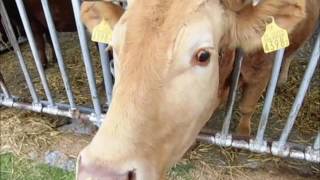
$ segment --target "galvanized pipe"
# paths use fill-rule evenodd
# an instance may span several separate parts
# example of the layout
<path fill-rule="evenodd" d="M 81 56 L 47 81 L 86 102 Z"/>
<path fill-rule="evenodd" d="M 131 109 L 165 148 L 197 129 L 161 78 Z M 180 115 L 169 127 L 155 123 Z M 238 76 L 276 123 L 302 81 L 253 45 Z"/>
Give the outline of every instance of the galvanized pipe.
<path fill-rule="evenodd" d="M 8 88 L 6 87 L 4 79 L 0 71 L 0 87 L 3 93 L 4 93 L 4 97 L 8 99 L 11 98 L 11 94 L 9 92 Z"/>
<path fill-rule="evenodd" d="M 81 106 L 76 106 L 76 108 L 74 108 L 78 110 L 82 113 L 89 114 L 94 113 L 94 110 L 92 108 Z M 72 109 L 70 105 L 66 104 L 58 103 L 56 103 L 56 105 L 58 109 L 67 110 L 75 110 L 73 109 Z M 41 105 L 42 104 L 46 106 L 50 105 L 49 104 L 48 101 L 41 101 Z"/>
<path fill-rule="evenodd" d="M 239 80 L 240 76 L 241 68 L 244 56 L 244 52 L 239 48 L 237 48 L 236 51 L 236 55 L 234 69 L 232 75 L 232 80 L 229 95 L 227 105 L 227 110 L 225 116 L 223 125 L 222 129 L 221 134 L 222 137 L 226 137 L 229 133 L 230 124 L 232 117 L 233 109 L 235 101 L 237 90 Z"/>
<path fill-rule="evenodd" d="M 266 128 L 269 116 L 275 91 L 277 84 L 278 79 L 280 71 L 284 53 L 285 49 L 281 49 L 277 51 L 273 67 L 272 73 L 267 92 L 263 109 L 259 124 L 258 130 L 255 141 L 256 144 L 260 145 L 264 143 L 264 135 Z"/>
<path fill-rule="evenodd" d="M 320 161 L 320 155 L 319 153 L 317 154 L 312 151 L 308 152 L 309 151 L 305 152 L 302 148 L 302 150 L 296 149 L 291 148 L 291 150 L 285 157 L 288 157 L 296 159 L 305 160 L 312 162 L 319 163 Z M 243 150 L 256 151 L 254 150 L 252 145 L 245 140 L 237 140 L 233 138 L 231 138 L 231 147 L 245 149 Z M 220 145 L 217 141 L 216 136 L 214 135 L 202 133 L 198 135 L 197 140 L 203 142 L 211 144 Z M 260 152 L 262 153 L 271 154 L 277 156 L 283 157 L 278 154 L 277 154 L 272 151 L 267 150 L 269 149 L 278 147 L 271 147 L 270 144 L 272 143 L 267 143 L 268 148 L 261 147 Z M 288 146 L 293 147 L 294 147 L 294 144 Z M 229 136 L 233 137 L 230 135 L 229 135 Z M 310 157 L 308 158 L 305 157 Z"/>
<path fill-rule="evenodd" d="M 96 87 L 95 74 L 94 76 L 93 68 L 89 53 L 88 45 L 87 41 L 85 28 L 80 19 L 81 15 L 80 14 L 80 4 L 79 0 L 72 0 L 72 4 L 76 22 L 82 52 L 84 62 L 88 80 L 92 100 L 96 116 L 97 116 L 96 121 L 97 124 L 100 124 L 101 119 L 101 109 L 98 95 Z"/>
<path fill-rule="evenodd" d="M 50 104 L 50 106 L 54 106 L 55 105 L 50 91 L 44 70 L 42 65 L 37 47 L 31 28 L 30 23 L 27 16 L 23 2 L 23 0 L 16 0 L 16 2 L 21 19 L 27 36 L 31 49 L 36 65 L 42 84 L 43 87 L 47 98 Z"/>
<path fill-rule="evenodd" d="M 106 50 L 106 44 L 99 43 L 99 50 L 101 62 L 102 66 L 103 74 L 105 89 L 107 100 L 106 104 L 109 106 L 111 104 L 112 96 L 112 87 L 113 89 L 112 77 L 110 69 L 110 59 L 107 51 Z"/>
<path fill-rule="evenodd" d="M 2 23 L 5 30 L 7 36 L 14 50 L 17 57 L 23 73 L 27 84 L 27 86 L 31 95 L 33 103 L 39 103 L 39 98 L 37 94 L 33 83 L 31 79 L 30 75 L 28 71 L 22 55 L 21 50 L 17 41 L 17 39 L 15 35 L 10 21 L 6 10 L 4 5 L 3 0 L 0 0 L 0 11 Z"/>
<path fill-rule="evenodd" d="M 28 110 L 36 112 L 42 112 L 48 114 L 61 116 L 65 117 L 78 119 L 85 120 L 89 120 L 91 117 L 91 115 L 89 114 L 79 112 L 78 114 L 74 114 L 75 112 L 76 111 L 68 110 L 63 110 L 56 107 L 54 107 L 49 104 L 46 105 L 44 102 L 42 106 L 40 106 L 33 104 L 29 104 L 17 102 L 16 103 L 14 99 L 7 99 L 3 101 L 0 101 L 0 105 L 17 108 L 17 109 Z"/>
<path fill-rule="evenodd" d="M 320 55 L 320 34 L 319 34 L 316 41 L 311 58 L 306 71 L 301 85 L 300 85 L 298 93 L 295 100 L 288 117 L 287 122 L 284 129 L 283 130 L 280 139 L 278 143 L 279 150 L 283 150 L 288 138 L 295 121 L 303 102 L 306 93 L 308 89 L 309 85 L 318 63 Z"/>
<path fill-rule="evenodd" d="M 316 150 L 320 151 L 320 130 L 319 130 L 316 138 L 313 146 L 313 149 Z"/>
<path fill-rule="evenodd" d="M 66 69 L 64 63 L 58 38 L 56 30 L 51 13 L 48 2 L 48 0 L 41 0 L 42 5 L 46 20 L 48 25 L 49 31 L 53 45 L 54 49 L 57 59 L 58 64 L 61 74 L 64 85 L 71 109 L 76 109 L 76 105 L 75 104 L 71 86 L 69 82 L 69 80 Z"/>

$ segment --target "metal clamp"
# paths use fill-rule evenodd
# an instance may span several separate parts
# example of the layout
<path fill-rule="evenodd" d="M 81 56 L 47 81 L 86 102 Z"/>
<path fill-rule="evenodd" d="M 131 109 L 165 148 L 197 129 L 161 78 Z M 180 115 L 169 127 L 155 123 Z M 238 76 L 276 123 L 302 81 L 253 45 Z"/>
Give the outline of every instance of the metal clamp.
<path fill-rule="evenodd" d="M 267 141 L 264 141 L 260 142 L 255 139 L 250 139 L 249 145 L 249 149 L 254 152 L 261 153 L 270 153 L 270 148 L 267 143 Z"/>
<path fill-rule="evenodd" d="M 303 160 L 305 159 L 305 153 L 304 152 L 292 149 L 290 151 L 290 155 L 288 155 L 292 158 Z"/>
<path fill-rule="evenodd" d="M 250 147 L 250 145 L 247 141 L 243 140 L 240 140 L 236 141 L 232 141 L 232 147 L 238 148 L 241 149 L 249 149 Z"/>
<path fill-rule="evenodd" d="M 2 104 L 8 106 L 9 107 L 13 107 L 14 100 L 11 98 L 5 98 Z"/>
<path fill-rule="evenodd" d="M 308 161 L 319 163 L 320 161 L 320 150 L 316 150 L 314 149 L 310 146 L 306 148 L 305 151 L 305 159 Z"/>
<path fill-rule="evenodd" d="M 215 142 L 216 144 L 224 147 L 228 147 L 232 145 L 232 135 L 228 134 L 230 135 L 225 135 L 227 136 L 220 134 L 222 133 L 217 133 L 215 137 Z"/>
<path fill-rule="evenodd" d="M 290 148 L 286 143 L 284 146 L 280 147 L 279 145 L 279 141 L 276 141 L 272 143 L 272 145 L 271 150 L 272 154 L 282 157 L 288 157 L 290 154 Z"/>
<path fill-rule="evenodd" d="M 53 115 L 58 115 L 59 111 L 58 106 L 54 105 L 49 105 L 45 108 L 43 108 L 43 112 Z"/>
<path fill-rule="evenodd" d="M 32 103 L 32 110 L 36 112 L 42 112 L 43 106 L 41 103 Z"/>
<path fill-rule="evenodd" d="M 3 105 L 9 107 L 13 107 L 14 99 L 12 98 L 7 98 L 1 94 L 0 95 L 0 105 Z"/>
<path fill-rule="evenodd" d="M 91 113 L 89 117 L 89 120 L 95 125 L 99 127 L 100 127 L 103 121 L 105 116 L 102 114 L 100 115 L 100 119 L 95 113 Z"/>

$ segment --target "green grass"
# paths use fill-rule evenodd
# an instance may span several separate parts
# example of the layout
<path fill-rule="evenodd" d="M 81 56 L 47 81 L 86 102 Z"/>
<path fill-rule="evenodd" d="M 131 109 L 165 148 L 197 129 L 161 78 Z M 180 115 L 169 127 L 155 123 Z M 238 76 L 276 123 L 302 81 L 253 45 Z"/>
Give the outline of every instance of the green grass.
<path fill-rule="evenodd" d="M 48 165 L 41 164 L 25 159 L 17 157 L 11 154 L 0 154 L 0 180 L 74 180 L 75 178 L 74 173 L 65 171 L 61 169 L 48 166 Z M 172 169 L 169 173 L 170 179 L 174 179 L 193 180 L 189 173 L 196 168 L 189 162 L 181 162 L 172 168 Z"/>
<path fill-rule="evenodd" d="M 20 159 L 10 154 L 4 154 L 0 155 L 0 180 L 73 180 L 75 175 L 71 172 L 67 172 L 63 170 L 58 168 L 54 168 L 46 165 L 40 164 L 36 164 L 36 163 L 29 160 L 24 159 Z"/>
<path fill-rule="evenodd" d="M 173 167 L 172 168 L 169 172 L 169 177 L 172 177 L 169 179 L 176 179 L 191 180 L 193 179 L 191 174 L 194 169 L 195 171 L 195 166 L 188 161 L 181 161 Z"/>

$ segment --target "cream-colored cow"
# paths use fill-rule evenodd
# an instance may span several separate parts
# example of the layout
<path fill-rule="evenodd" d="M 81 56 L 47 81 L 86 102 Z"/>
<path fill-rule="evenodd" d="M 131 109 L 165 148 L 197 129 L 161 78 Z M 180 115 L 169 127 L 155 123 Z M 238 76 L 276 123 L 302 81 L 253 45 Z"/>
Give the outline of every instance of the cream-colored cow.
<path fill-rule="evenodd" d="M 84 2 L 82 6 L 82 19 L 90 31 L 103 18 L 107 19 L 113 28 L 113 38 L 111 43 L 114 52 L 116 72 L 116 80 L 113 92 L 113 100 L 103 124 L 91 142 L 80 154 L 78 174 L 78 179 L 143 180 L 156 180 L 165 178 L 166 170 L 180 159 L 186 150 L 191 146 L 200 130 L 221 103 L 228 92 L 229 85 L 228 81 L 233 63 L 233 53 L 236 46 L 244 49 L 247 55 L 241 73 L 241 84 L 243 88 L 243 95 L 240 106 L 242 115 L 239 126 L 239 134 L 249 135 L 250 131 L 250 120 L 256 104 L 269 79 L 274 55 L 262 53 L 260 39 L 264 31 L 266 24 L 272 16 L 279 25 L 289 31 L 291 39 L 291 46 L 287 49 L 285 57 L 289 57 L 310 36 L 319 16 L 319 0 L 264 0 L 259 5 L 252 7 L 251 1 L 229 0 L 130 0 L 126 12 L 119 7 L 109 2 Z"/>

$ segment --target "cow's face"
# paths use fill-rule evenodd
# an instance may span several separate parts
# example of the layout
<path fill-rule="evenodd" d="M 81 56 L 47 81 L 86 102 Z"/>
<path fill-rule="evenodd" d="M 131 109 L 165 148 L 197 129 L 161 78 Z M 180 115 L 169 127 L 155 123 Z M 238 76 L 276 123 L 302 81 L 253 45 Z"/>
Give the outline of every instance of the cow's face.
<path fill-rule="evenodd" d="M 227 12 L 225 4 L 218 0 L 176 1 L 132 1 L 129 7 L 114 28 L 113 38 L 111 43 L 114 51 L 116 80 L 113 93 L 113 100 L 105 119 L 102 125 L 90 144 L 80 153 L 79 178 L 84 179 L 91 177 L 95 179 L 129 179 L 148 180 L 161 179 L 168 168 L 179 159 L 193 142 L 200 130 L 216 108 L 219 103 L 218 91 L 219 81 L 218 52 L 222 45 L 226 45 L 226 41 L 232 44 L 241 44 L 241 42 L 232 42 L 234 27 L 230 25 L 235 18 L 234 14 Z"/>

